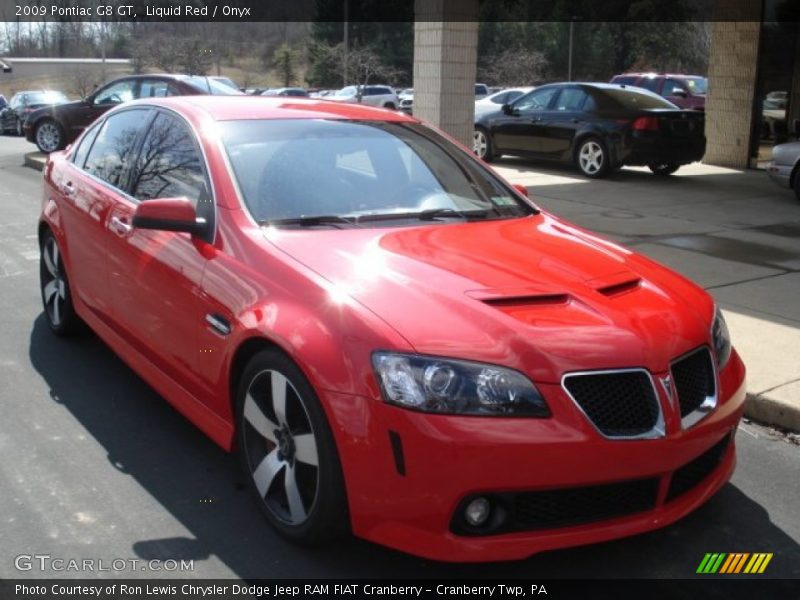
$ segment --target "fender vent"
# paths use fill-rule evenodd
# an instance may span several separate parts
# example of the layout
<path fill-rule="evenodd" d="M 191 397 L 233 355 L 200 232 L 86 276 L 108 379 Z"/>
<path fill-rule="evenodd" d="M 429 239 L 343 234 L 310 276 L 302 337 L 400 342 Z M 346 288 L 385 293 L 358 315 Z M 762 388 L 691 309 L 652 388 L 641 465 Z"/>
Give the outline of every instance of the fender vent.
<path fill-rule="evenodd" d="M 608 297 L 616 296 L 638 289 L 641 283 L 641 279 L 639 278 L 629 280 L 598 288 L 597 289 L 598 292 Z"/>

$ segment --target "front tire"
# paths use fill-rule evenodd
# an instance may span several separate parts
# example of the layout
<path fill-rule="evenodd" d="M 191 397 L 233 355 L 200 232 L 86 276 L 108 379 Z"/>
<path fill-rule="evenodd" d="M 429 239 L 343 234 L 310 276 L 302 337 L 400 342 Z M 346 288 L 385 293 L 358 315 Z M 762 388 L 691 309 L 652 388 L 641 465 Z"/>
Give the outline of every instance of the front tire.
<path fill-rule="evenodd" d="M 343 477 L 334 440 L 323 409 L 311 385 L 297 366 L 287 357 L 276 349 L 267 349 L 256 354 L 247 365 L 238 386 L 236 408 L 237 438 L 241 465 L 249 487 L 270 524 L 283 536 L 293 541 L 308 544 L 324 542 L 338 537 L 347 531 L 349 522 Z"/>
<path fill-rule="evenodd" d="M 383 105 L 383 108 L 391 110 L 396 110 L 396 108 L 395 104 L 391 102 L 388 102 Z"/>
<path fill-rule="evenodd" d="M 473 152 L 479 158 L 487 162 L 493 161 L 495 157 L 494 151 L 492 145 L 491 139 L 487 131 L 481 127 L 476 127 L 474 131 L 473 142 Z"/>
<path fill-rule="evenodd" d="M 62 254 L 54 236 L 49 229 L 42 237 L 40 252 L 40 289 L 45 315 L 51 330 L 58 336 L 66 336 L 74 334 L 79 330 L 81 321 L 74 310 L 69 283 L 64 265 Z"/>
<path fill-rule="evenodd" d="M 648 165 L 648 167 L 655 175 L 662 176 L 668 176 L 676 172 L 680 167 L 680 165 L 672 163 L 656 163 Z"/>
<path fill-rule="evenodd" d="M 36 144 L 40 151 L 46 154 L 62 149 L 64 146 L 64 135 L 62 127 L 53 119 L 46 119 L 37 124 L 35 130 L 34 137 Z"/>
<path fill-rule="evenodd" d="M 599 138 L 591 137 L 583 140 L 579 146 L 575 156 L 575 160 L 578 167 L 584 175 L 590 178 L 601 178 L 608 174 L 610 166 L 609 154 L 604 143 Z"/>

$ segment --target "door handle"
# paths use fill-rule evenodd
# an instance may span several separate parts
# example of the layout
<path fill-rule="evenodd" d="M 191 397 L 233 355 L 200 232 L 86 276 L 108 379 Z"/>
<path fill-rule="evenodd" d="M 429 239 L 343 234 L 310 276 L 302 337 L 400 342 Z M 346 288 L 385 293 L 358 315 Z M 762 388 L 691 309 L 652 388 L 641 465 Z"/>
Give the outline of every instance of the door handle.
<path fill-rule="evenodd" d="M 113 216 L 110 221 L 112 226 L 116 232 L 122 235 L 126 234 L 132 230 L 132 226 L 128 223 L 126 219 L 115 216 Z"/>
<path fill-rule="evenodd" d="M 62 193 L 67 196 L 72 196 L 75 192 L 75 188 L 72 182 L 68 181 L 67 183 L 62 186 Z"/>

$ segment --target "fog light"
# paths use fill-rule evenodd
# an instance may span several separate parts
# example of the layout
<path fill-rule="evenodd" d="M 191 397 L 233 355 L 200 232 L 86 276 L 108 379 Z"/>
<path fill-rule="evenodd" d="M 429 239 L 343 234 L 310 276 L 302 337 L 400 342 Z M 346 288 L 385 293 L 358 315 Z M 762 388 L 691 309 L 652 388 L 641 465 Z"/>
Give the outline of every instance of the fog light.
<path fill-rule="evenodd" d="M 483 497 L 479 497 L 469 502 L 465 509 L 464 514 L 466 522 L 470 525 L 476 527 L 480 526 L 486 523 L 490 515 L 491 507 L 489 500 Z"/>

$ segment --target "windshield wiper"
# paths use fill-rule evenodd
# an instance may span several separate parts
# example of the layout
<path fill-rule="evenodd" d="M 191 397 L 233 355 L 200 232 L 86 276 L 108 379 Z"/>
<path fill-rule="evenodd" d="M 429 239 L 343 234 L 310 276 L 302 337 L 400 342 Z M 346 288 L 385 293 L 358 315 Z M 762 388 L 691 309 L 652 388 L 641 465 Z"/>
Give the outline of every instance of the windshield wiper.
<path fill-rule="evenodd" d="M 438 217 L 447 216 L 463 217 L 467 219 L 472 218 L 486 218 L 490 214 L 488 210 L 484 209 L 468 210 L 462 211 L 450 208 L 436 208 L 432 209 L 427 209 L 413 215 L 422 220 L 432 220 Z"/>
<path fill-rule="evenodd" d="M 283 225 L 297 225 L 302 227 L 306 227 L 322 225 L 335 225 L 342 224 L 354 226 L 358 226 L 357 218 L 348 218 L 338 215 L 314 215 L 310 216 L 304 216 L 292 218 L 276 219 L 271 219 L 259 221 L 259 225 L 267 226 L 272 225 L 280 226 Z"/>

